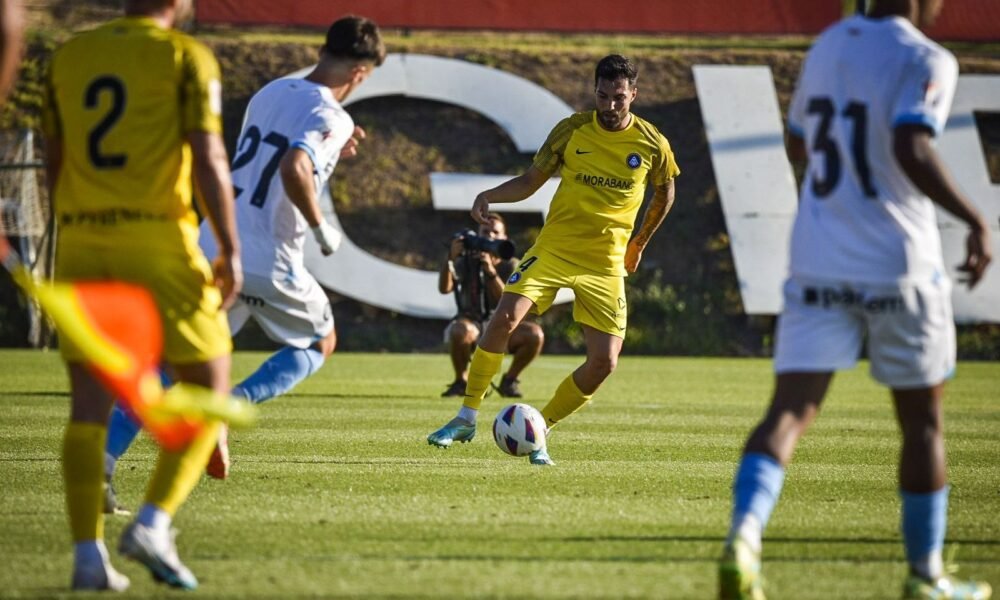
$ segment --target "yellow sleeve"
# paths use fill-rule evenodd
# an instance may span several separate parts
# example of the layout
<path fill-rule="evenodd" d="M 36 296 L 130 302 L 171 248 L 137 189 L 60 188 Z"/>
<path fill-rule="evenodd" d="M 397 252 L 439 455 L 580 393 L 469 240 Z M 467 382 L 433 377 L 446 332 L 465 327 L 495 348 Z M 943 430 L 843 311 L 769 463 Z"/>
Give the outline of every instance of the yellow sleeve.
<path fill-rule="evenodd" d="M 660 186 L 665 185 L 668 181 L 676 177 L 680 174 L 680 169 L 676 163 L 674 155 L 667 139 L 661 134 L 659 137 L 659 150 L 655 159 L 654 168 L 651 173 L 654 186 Z"/>
<path fill-rule="evenodd" d="M 53 80 L 54 66 L 58 54 L 56 54 L 49 63 L 44 80 L 44 94 L 41 112 L 41 124 L 43 135 L 48 138 L 59 139 L 62 137 L 62 128 L 55 96 L 55 89 Z"/>
<path fill-rule="evenodd" d="M 182 120 L 182 129 L 184 133 L 196 132 L 221 133 L 222 129 L 221 112 L 222 105 L 220 68 L 212 52 L 206 47 L 192 39 L 185 37 L 182 42 L 181 76 Z"/>
<path fill-rule="evenodd" d="M 559 122 L 550 133 L 542 146 L 537 152 L 533 160 L 533 166 L 550 176 L 556 172 L 562 161 L 562 156 L 576 126 L 569 117 Z"/>

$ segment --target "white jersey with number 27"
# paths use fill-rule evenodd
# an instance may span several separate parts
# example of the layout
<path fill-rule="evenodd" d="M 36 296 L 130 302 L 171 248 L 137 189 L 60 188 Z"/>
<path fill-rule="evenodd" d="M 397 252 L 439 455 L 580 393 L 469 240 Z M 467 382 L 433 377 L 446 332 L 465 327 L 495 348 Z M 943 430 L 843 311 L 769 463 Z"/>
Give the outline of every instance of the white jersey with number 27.
<path fill-rule="evenodd" d="M 877 19 L 855 16 L 844 19 L 821 34 L 807 55 L 791 105 L 788 120 L 790 130 L 804 139 L 808 155 L 808 165 L 792 235 L 790 273 L 795 276 L 865 283 L 894 283 L 926 281 L 945 276 L 934 206 L 911 182 L 897 163 L 893 151 L 893 129 L 902 124 L 919 124 L 939 135 L 944 127 L 956 87 L 958 68 L 954 55 L 926 37 L 908 21 L 900 17 Z"/>
<path fill-rule="evenodd" d="M 302 214 L 288 199 L 279 172 L 280 161 L 289 150 L 299 149 L 307 153 L 312 162 L 317 196 L 332 174 L 342 149 L 353 133 L 354 121 L 333 96 L 329 88 L 303 79 L 279 79 L 269 83 L 254 95 L 249 104 L 232 165 L 232 176 L 236 194 L 236 216 L 241 243 L 243 268 L 246 273 L 279 279 L 291 273 L 304 273 L 303 248 L 308 225 Z M 209 256 L 215 256 L 213 235 L 202 225 L 201 244 Z"/>

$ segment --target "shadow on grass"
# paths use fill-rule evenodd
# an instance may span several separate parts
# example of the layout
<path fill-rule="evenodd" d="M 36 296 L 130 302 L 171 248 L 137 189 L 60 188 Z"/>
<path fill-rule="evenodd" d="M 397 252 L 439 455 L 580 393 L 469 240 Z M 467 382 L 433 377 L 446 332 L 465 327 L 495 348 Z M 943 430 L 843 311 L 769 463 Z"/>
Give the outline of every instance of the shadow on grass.
<path fill-rule="evenodd" d="M 431 396 L 426 396 L 411 394 L 392 394 L 382 393 L 378 394 L 362 393 L 353 394 L 336 392 L 330 393 L 309 393 L 293 392 L 282 396 L 279 398 L 293 398 L 297 397 L 304 398 L 327 398 L 350 399 L 377 399 L 418 400 L 424 401 Z M 268 402 L 275 400 L 271 398 Z"/>
<path fill-rule="evenodd" d="M 722 545 L 725 541 L 725 536 L 685 536 L 681 535 L 673 536 L 584 536 L 561 538 L 552 538 L 548 541 L 556 541 L 574 543 L 618 542 L 639 543 L 650 542 L 654 543 L 667 542 L 713 542 Z M 767 536 L 763 539 L 765 544 L 806 544 L 810 543 L 823 544 L 888 544 L 895 545 L 903 543 L 901 538 L 834 538 L 812 537 L 771 537 Z M 946 543 L 963 545 L 976 546 L 1000 547 L 1000 540 L 967 539 L 963 538 L 957 539 L 949 538 Z"/>
<path fill-rule="evenodd" d="M 386 399 L 409 400 L 424 400 L 437 394 L 420 395 L 410 394 L 394 394 L 382 393 L 378 394 L 362 393 L 355 394 L 336 392 L 329 393 L 293 392 L 281 396 L 280 398 L 327 398 L 350 399 Z M 37 397 L 70 397 L 69 391 L 17 391 L 5 390 L 0 393 L 0 398 Z"/>
<path fill-rule="evenodd" d="M 272 559 L 292 559 L 303 562 L 360 562 L 369 561 L 386 562 L 431 563 L 447 562 L 464 563 L 521 563 L 538 564 L 540 560 L 537 556 L 487 555 L 446 555 L 424 556 L 360 555 L 349 554 L 341 555 L 307 555 L 295 556 L 284 554 L 280 557 L 259 557 L 263 560 Z M 545 563 L 619 563 L 642 564 L 675 564 L 682 563 L 715 565 L 718 557 L 678 556 L 657 556 L 551 556 L 541 559 Z M 816 564 L 853 562 L 869 564 L 902 564 L 906 562 L 900 557 L 806 557 L 796 556 L 766 558 L 765 563 L 769 564 L 782 563 L 801 564 L 810 563 Z M 219 555 L 201 554 L 196 557 L 201 561 L 224 561 L 233 559 L 231 555 Z M 996 560 L 980 559 L 966 559 L 961 564 L 994 564 Z"/>

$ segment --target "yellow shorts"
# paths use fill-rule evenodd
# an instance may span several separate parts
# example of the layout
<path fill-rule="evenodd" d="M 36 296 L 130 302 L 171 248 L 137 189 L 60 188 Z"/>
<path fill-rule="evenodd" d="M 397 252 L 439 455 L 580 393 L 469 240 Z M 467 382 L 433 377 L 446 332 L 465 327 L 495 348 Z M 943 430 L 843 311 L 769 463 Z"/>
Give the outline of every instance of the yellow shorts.
<path fill-rule="evenodd" d="M 150 290 L 159 309 L 164 335 L 164 357 L 167 362 L 181 364 L 204 362 L 230 353 L 233 347 L 225 314 L 221 309 L 221 294 L 214 284 L 210 266 L 203 255 L 181 250 L 169 254 L 146 248 L 135 248 L 130 245 L 110 246 L 106 244 L 71 242 L 62 237 L 57 248 L 55 278 L 59 281 L 92 281 L 111 280 L 137 284 Z M 60 340 L 61 353 L 68 362 L 81 361 L 84 356 L 64 338 Z"/>
<path fill-rule="evenodd" d="M 550 307 L 559 288 L 571 288 L 575 295 L 573 315 L 575 321 L 620 338 L 625 338 L 627 314 L 624 276 L 598 274 L 550 254 L 533 246 L 525 255 L 503 290 L 523 296 L 535 302 L 535 312 L 542 314 Z"/>

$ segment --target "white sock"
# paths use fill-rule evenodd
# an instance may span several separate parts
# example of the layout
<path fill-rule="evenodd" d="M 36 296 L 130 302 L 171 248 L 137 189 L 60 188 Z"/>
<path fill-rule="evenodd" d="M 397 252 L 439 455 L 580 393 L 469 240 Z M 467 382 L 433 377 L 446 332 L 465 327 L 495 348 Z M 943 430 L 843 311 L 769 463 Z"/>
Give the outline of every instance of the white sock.
<path fill-rule="evenodd" d="M 749 544 L 752 550 L 759 553 L 762 545 L 762 528 L 758 519 L 753 515 L 748 513 L 734 519 L 726 541 L 727 545 L 731 544 L 736 538 L 740 538 Z"/>
<path fill-rule="evenodd" d="M 92 565 L 94 566 L 107 564 L 109 556 L 103 540 L 86 540 L 74 544 L 74 561 L 77 566 Z"/>
<path fill-rule="evenodd" d="M 146 503 L 142 506 L 136 518 L 137 522 L 154 530 L 160 532 L 168 532 L 172 521 L 171 516 L 163 510 L 155 505 Z"/>
<path fill-rule="evenodd" d="M 474 409 L 468 407 L 463 405 L 458 413 L 458 417 L 474 425 L 475 425 L 477 420 L 478 410 Z"/>
<path fill-rule="evenodd" d="M 939 550 L 930 553 L 922 558 L 910 563 L 910 566 L 913 571 L 922 577 L 929 580 L 933 580 L 937 579 L 943 575 L 944 571 L 942 552 Z"/>

